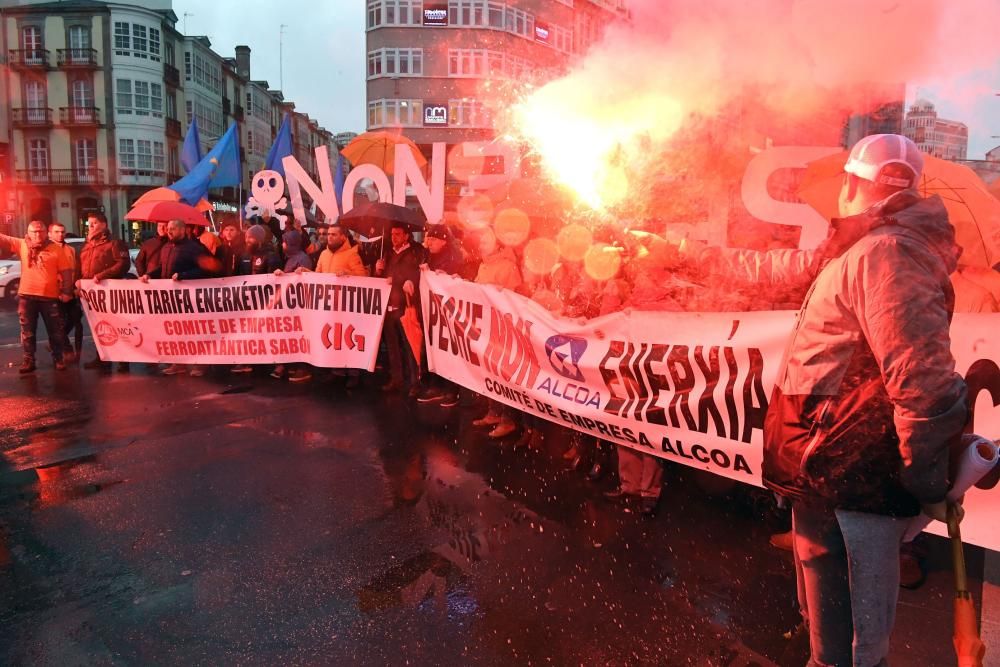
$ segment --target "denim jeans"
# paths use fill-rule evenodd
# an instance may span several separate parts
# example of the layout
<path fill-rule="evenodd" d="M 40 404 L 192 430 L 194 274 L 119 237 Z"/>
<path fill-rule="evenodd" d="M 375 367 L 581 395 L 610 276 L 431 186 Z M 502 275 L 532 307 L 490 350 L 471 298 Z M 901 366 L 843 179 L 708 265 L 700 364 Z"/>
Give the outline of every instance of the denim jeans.
<path fill-rule="evenodd" d="M 873 667 L 886 664 L 890 638 L 895 618 L 899 581 L 899 551 L 909 519 L 842 510 L 825 510 L 793 504 L 794 550 L 800 607 L 809 627 L 811 652 L 810 666 Z"/>
<path fill-rule="evenodd" d="M 34 361 L 36 350 L 36 337 L 37 323 L 40 315 L 44 322 L 52 354 L 54 360 L 61 361 L 63 357 L 63 346 L 65 338 L 64 324 L 62 311 L 58 300 L 29 296 L 19 296 L 18 312 L 21 331 L 21 339 L 24 359 Z"/>

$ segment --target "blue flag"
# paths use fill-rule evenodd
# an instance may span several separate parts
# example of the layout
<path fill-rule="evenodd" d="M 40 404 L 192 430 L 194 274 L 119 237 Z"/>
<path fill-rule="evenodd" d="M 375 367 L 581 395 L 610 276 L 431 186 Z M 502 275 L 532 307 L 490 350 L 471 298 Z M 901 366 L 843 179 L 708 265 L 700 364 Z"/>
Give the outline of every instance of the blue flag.
<path fill-rule="evenodd" d="M 185 137 L 180 157 L 180 161 L 185 170 L 189 172 L 202 160 L 202 152 L 196 118 L 192 115 L 192 120 L 189 125 L 187 133 Z"/>
<path fill-rule="evenodd" d="M 334 184 L 336 200 L 339 210 L 342 210 L 343 203 L 343 193 L 346 175 L 345 176 L 344 161 L 345 163 L 343 156 L 338 151 L 336 168 L 334 178 Z"/>
<path fill-rule="evenodd" d="M 240 156 L 238 126 L 234 122 L 208 154 L 181 179 L 168 187 L 181 195 L 181 201 L 193 206 L 206 195 L 209 189 L 230 186 L 237 186 L 241 183 L 242 171 Z"/>
<path fill-rule="evenodd" d="M 293 154 L 293 149 L 290 119 L 290 115 L 286 113 L 273 144 L 266 158 L 265 169 L 275 171 L 285 176 L 282 159 Z"/>

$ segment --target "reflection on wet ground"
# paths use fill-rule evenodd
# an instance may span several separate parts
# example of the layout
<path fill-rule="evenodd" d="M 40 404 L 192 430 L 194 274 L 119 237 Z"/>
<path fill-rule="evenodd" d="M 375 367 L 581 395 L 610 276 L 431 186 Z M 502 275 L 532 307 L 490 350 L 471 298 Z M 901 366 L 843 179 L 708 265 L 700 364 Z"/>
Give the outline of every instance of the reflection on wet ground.
<path fill-rule="evenodd" d="M 224 372 L 204 379 L 154 377 L 139 368 L 131 375 L 100 376 L 83 372 L 19 382 L 9 370 L 0 373 L 0 624 L 2 664 L 156 664 L 739 665 L 803 664 L 805 655 L 785 635 L 798 621 L 790 559 L 767 547 L 767 535 L 778 527 L 760 495 L 700 478 L 690 470 L 669 467 L 661 514 L 651 522 L 611 504 L 581 474 L 562 468 L 558 433 L 551 429 L 548 452 L 511 452 L 468 425 L 476 411 L 421 408 L 367 389 L 350 395 L 330 384 L 290 387 L 257 375 L 233 384 Z M 900 655 L 949 660 L 948 628 L 922 633 L 941 636 L 941 648 L 902 646 Z M 901 626 L 911 616 L 934 628 L 933 615 L 901 610 Z"/>

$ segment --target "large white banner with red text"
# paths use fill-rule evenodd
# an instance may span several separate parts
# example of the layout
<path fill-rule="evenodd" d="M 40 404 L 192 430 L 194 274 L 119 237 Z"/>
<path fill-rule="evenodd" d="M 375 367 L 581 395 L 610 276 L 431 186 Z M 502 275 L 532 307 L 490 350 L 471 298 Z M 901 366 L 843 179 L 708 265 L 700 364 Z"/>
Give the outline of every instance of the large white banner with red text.
<path fill-rule="evenodd" d="M 191 364 L 262 364 L 306 362 L 318 367 L 374 369 L 390 285 L 383 279 L 344 277 L 314 273 L 248 276 L 190 281 L 153 280 L 146 283 L 133 280 L 82 281 L 82 303 L 102 360 Z"/>
<path fill-rule="evenodd" d="M 518 409 L 608 441 L 746 483 L 761 485 L 762 429 L 769 398 L 794 321 L 794 312 L 712 313 L 623 312 L 588 321 L 573 321 L 556 317 L 534 302 L 511 292 L 425 270 L 421 286 L 429 369 L 463 386 Z M 952 333 L 957 369 L 970 384 L 970 394 L 976 397 L 974 431 L 990 438 L 1000 438 L 1000 339 L 990 333 L 1000 330 L 1000 315 L 956 315 Z M 965 541 L 1000 550 L 1000 488 L 995 492 L 972 491 L 966 498 Z"/>

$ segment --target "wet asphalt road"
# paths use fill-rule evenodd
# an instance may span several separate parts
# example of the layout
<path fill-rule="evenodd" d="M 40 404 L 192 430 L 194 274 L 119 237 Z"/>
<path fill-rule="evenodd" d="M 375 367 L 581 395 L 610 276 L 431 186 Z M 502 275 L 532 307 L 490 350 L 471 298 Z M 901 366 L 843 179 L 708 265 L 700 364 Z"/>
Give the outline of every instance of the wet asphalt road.
<path fill-rule="evenodd" d="M 647 521 L 600 497 L 609 480 L 595 486 L 562 465 L 563 440 L 553 428 L 545 452 L 521 453 L 491 442 L 468 423 L 478 415 L 476 408 L 417 407 L 400 396 L 385 397 L 370 386 L 349 394 L 335 381 L 293 387 L 260 374 L 235 378 L 222 371 L 204 378 L 160 377 L 136 366 L 131 374 L 104 375 L 75 368 L 56 375 L 46 360 L 29 380 L 17 377 L 16 318 L 8 306 L 0 310 L 0 434 L 0 664 L 657 665 L 804 664 L 803 648 L 783 635 L 797 623 L 791 558 L 767 546 L 768 534 L 783 527 L 762 496 L 669 466 L 661 512 Z M 950 598 L 941 540 L 934 542 L 932 579 L 920 592 L 904 592 L 893 650 L 897 665 L 950 664 Z M 981 551 L 972 550 L 970 569 L 981 572 Z"/>

